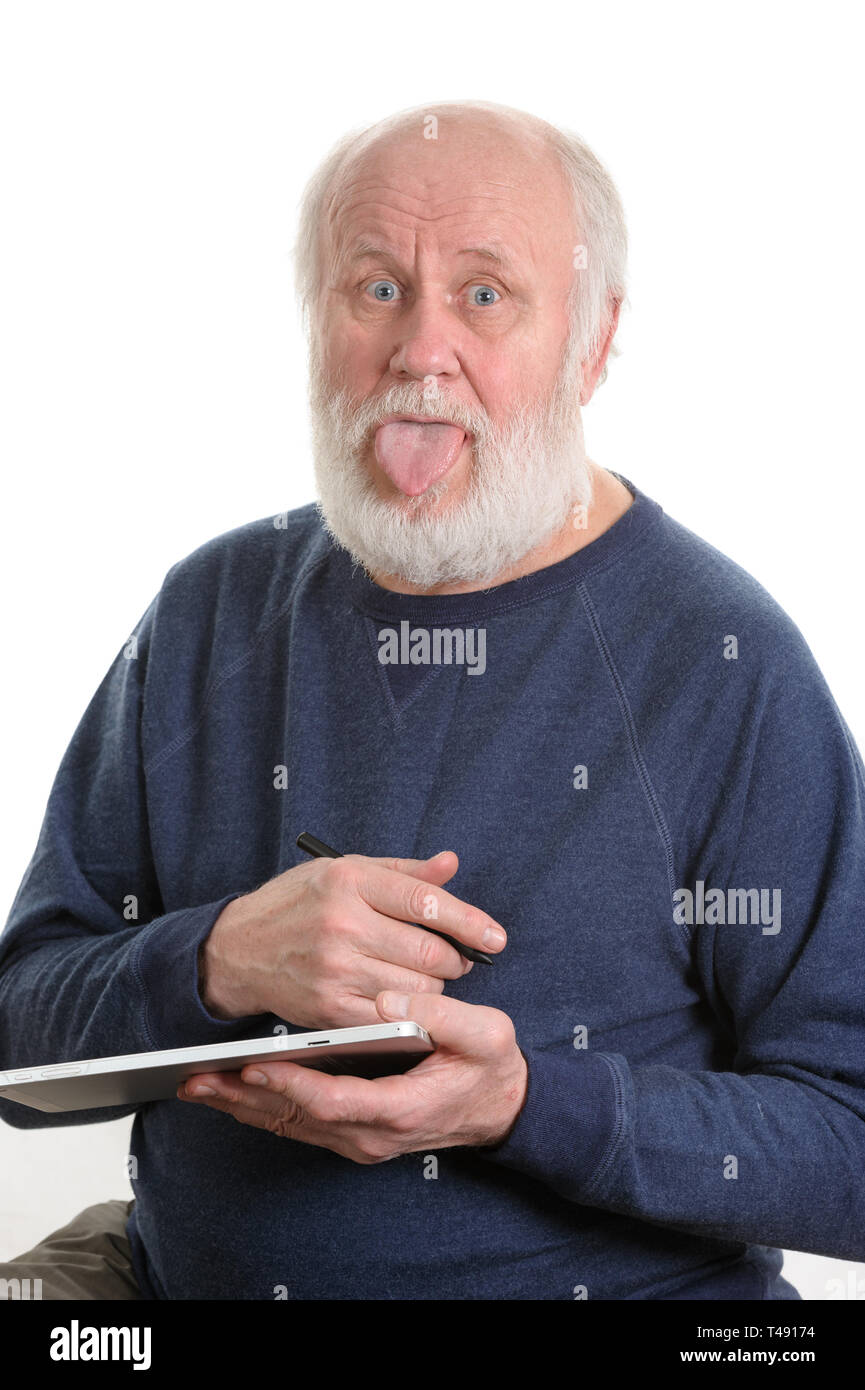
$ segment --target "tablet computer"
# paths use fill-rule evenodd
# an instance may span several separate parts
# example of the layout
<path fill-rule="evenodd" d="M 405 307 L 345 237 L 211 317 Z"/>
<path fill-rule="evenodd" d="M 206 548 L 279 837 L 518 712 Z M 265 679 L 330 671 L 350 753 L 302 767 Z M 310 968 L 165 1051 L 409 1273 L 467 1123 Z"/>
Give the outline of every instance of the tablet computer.
<path fill-rule="evenodd" d="M 286 1060 L 327 1070 L 349 1070 L 352 1059 L 378 1059 L 394 1053 L 410 1058 L 431 1052 L 434 1046 L 426 1030 L 415 1022 L 409 1021 L 298 1033 L 276 1033 L 261 1038 L 23 1068 L 0 1073 L 0 1095 L 43 1112 L 62 1112 L 175 1098 L 178 1085 L 192 1075 L 213 1071 L 237 1071 L 249 1063 L 273 1060 Z"/>

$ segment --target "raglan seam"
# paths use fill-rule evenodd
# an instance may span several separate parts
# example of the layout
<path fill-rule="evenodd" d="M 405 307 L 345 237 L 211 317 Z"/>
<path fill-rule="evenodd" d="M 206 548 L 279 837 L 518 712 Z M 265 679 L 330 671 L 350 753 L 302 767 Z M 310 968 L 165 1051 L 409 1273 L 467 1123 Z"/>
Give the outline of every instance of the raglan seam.
<path fill-rule="evenodd" d="M 675 883 L 674 855 L 670 833 L 640 745 L 635 722 L 624 688 L 602 628 L 599 618 L 585 584 L 581 582 L 578 589 L 594 638 L 614 691 L 630 746 L 631 755 L 643 793 L 649 806 L 664 853 L 672 906 Z"/>
<path fill-rule="evenodd" d="M 298 587 L 328 561 L 327 552 L 317 558 L 306 562 L 297 573 L 288 596 L 270 620 L 257 630 L 245 652 L 239 656 L 227 667 L 216 673 L 203 694 L 197 716 L 194 721 L 176 734 L 144 767 L 145 774 L 151 774 L 191 739 L 202 725 L 211 698 L 254 658 L 259 647 L 269 636 L 272 630 L 294 606 Z"/>

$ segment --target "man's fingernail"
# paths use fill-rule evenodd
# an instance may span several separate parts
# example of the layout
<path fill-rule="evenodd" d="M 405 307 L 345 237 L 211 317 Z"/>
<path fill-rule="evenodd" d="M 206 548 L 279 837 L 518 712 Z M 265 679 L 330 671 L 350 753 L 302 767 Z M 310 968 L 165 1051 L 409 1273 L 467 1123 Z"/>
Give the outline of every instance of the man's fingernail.
<path fill-rule="evenodd" d="M 191 1094 L 201 1096 L 212 1096 L 216 1095 L 216 1091 L 211 1087 L 205 1084 L 195 1084 L 187 1088 Z"/>
<path fill-rule="evenodd" d="M 410 998 L 406 995 L 388 992 L 384 994 L 382 1001 L 383 1006 L 386 1012 L 390 1015 L 402 1018 L 407 1018 L 410 1004 Z"/>
<path fill-rule="evenodd" d="M 251 1084 L 261 1086 L 266 1086 L 269 1084 L 268 1077 L 263 1073 L 259 1071 L 252 1071 L 244 1074 L 244 1080 Z"/>
<path fill-rule="evenodd" d="M 500 947 L 504 946 L 506 939 L 505 933 L 500 928 L 491 926 L 486 929 L 483 936 L 483 945 L 491 947 Z"/>

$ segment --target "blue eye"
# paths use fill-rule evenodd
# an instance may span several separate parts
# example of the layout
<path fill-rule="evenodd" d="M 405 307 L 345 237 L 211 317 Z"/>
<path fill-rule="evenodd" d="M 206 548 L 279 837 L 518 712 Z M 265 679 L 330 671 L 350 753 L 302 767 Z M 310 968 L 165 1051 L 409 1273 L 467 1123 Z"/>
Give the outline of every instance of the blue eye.
<path fill-rule="evenodd" d="M 473 303 L 480 307 L 495 303 L 499 297 L 497 292 L 489 286 L 483 285 L 478 285 L 472 289 L 472 297 Z M 483 295 L 483 299 L 478 297 Z"/>
<path fill-rule="evenodd" d="M 397 286 L 393 282 L 386 280 L 377 280 L 367 287 L 367 293 L 371 293 L 379 302 L 391 302 L 399 297 L 399 291 Z"/>

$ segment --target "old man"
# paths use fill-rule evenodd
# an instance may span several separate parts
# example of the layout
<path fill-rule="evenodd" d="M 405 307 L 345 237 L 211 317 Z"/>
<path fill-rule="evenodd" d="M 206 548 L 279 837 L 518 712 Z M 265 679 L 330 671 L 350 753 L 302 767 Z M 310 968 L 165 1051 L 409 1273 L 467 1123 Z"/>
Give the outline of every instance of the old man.
<path fill-rule="evenodd" d="M 754 579 L 673 519 L 635 484 L 587 458 L 581 412 L 604 377 L 624 297 L 626 238 L 622 206 L 608 173 L 581 140 L 520 111 L 463 102 L 402 113 L 340 142 L 306 189 L 297 248 L 298 282 L 309 339 L 316 504 L 237 527 L 176 563 L 89 705 L 57 775 L 38 846 L 0 942 L 0 1065 L 12 1067 L 408 1017 L 427 1028 L 436 1049 L 416 1065 L 384 1075 L 318 1072 L 280 1061 L 189 1080 L 176 1097 L 139 1108 L 132 1136 L 134 1202 L 101 1203 L 0 1271 L 43 1279 L 46 1297 L 198 1299 L 796 1299 L 781 1271 L 783 1248 L 865 1259 L 862 1169 L 865 1156 L 865 778 L 852 738 L 798 629 Z M 779 904 L 775 932 L 749 920 L 685 919 L 675 906 L 697 884 Z M 43 1116 L 5 1099 L 0 1114 L 14 1126 L 98 1119 L 134 1109 Z M 294 842 L 304 829 L 345 854 L 307 862 Z M 429 927 L 493 961 L 472 960 Z M 484 666 L 444 654 L 482 650 Z"/>

